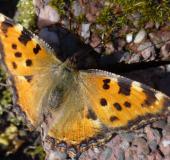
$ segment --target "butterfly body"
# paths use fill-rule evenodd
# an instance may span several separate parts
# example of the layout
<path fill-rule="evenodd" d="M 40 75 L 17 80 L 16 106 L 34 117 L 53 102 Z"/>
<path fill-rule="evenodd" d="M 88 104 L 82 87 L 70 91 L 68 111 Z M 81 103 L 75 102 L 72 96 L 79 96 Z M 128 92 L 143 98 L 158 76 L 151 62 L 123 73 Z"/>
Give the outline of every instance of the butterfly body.
<path fill-rule="evenodd" d="M 0 14 L 0 43 L 1 63 L 5 68 L 13 88 L 14 100 L 14 104 L 17 105 L 34 128 L 40 129 L 44 148 L 54 150 L 59 147 L 62 150 L 68 150 L 68 155 L 73 156 L 89 148 L 103 144 L 111 138 L 112 134 L 122 131 L 130 131 L 150 122 L 166 117 L 169 113 L 170 103 L 170 98 L 164 94 L 149 87 L 121 76 L 108 72 L 97 70 L 85 70 L 80 71 L 75 68 L 71 60 L 67 60 L 63 63 L 56 57 L 53 50 L 40 39 L 25 29 L 20 25 L 16 24 L 8 18 Z"/>

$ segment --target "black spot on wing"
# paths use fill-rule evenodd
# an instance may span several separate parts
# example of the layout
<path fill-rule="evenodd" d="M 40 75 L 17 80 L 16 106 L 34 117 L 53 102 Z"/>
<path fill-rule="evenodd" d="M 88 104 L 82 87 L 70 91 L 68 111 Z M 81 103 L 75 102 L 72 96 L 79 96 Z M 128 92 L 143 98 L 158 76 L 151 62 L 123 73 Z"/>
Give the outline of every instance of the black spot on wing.
<path fill-rule="evenodd" d="M 8 20 L 10 19 L 5 18 L 5 19 L 1 24 L 1 28 L 2 32 L 6 35 L 4 36 L 7 36 L 7 33 L 9 28 L 14 26 L 12 21 Z"/>
<path fill-rule="evenodd" d="M 107 90 L 108 89 L 111 87 L 107 84 L 104 84 L 103 87 L 103 89 Z"/>
<path fill-rule="evenodd" d="M 17 45 L 13 43 L 12 46 L 13 49 L 17 49 Z"/>
<path fill-rule="evenodd" d="M 25 45 L 30 41 L 31 41 L 32 37 L 30 33 L 24 28 L 23 29 L 20 36 L 19 35 L 18 39 L 21 43 Z"/>
<path fill-rule="evenodd" d="M 129 80 L 122 78 L 118 78 L 119 91 L 118 92 L 119 94 L 123 94 L 127 96 L 129 96 L 131 91 L 131 85 L 133 83 Z"/>
<path fill-rule="evenodd" d="M 114 116 L 111 116 L 110 119 L 111 123 L 112 122 L 119 120 L 118 117 Z"/>
<path fill-rule="evenodd" d="M 87 119 L 88 118 L 89 119 L 96 120 L 97 118 L 96 114 L 95 113 L 92 109 L 88 109 Z"/>
<path fill-rule="evenodd" d="M 130 108 L 131 107 L 131 103 L 127 101 L 124 103 L 124 105 L 126 108 Z"/>
<path fill-rule="evenodd" d="M 27 82 L 31 82 L 33 78 L 33 76 L 31 75 L 27 76 L 24 76 L 27 81 Z"/>
<path fill-rule="evenodd" d="M 31 59 L 27 59 L 26 62 L 25 62 L 27 67 L 33 66 L 32 65 L 32 60 Z"/>
<path fill-rule="evenodd" d="M 15 57 L 19 58 L 22 57 L 22 53 L 20 52 L 15 52 Z"/>
<path fill-rule="evenodd" d="M 17 64 L 14 62 L 12 62 L 12 65 L 15 70 L 17 68 Z"/>
<path fill-rule="evenodd" d="M 122 109 L 121 105 L 118 103 L 114 103 L 113 105 L 114 107 L 117 111 L 121 111 Z"/>
<path fill-rule="evenodd" d="M 102 81 L 106 84 L 110 83 L 111 80 L 109 79 L 105 79 Z"/>
<path fill-rule="evenodd" d="M 38 44 L 37 43 L 35 48 L 33 48 L 33 50 L 34 54 L 38 54 L 38 53 L 41 49 L 40 45 Z"/>
<path fill-rule="evenodd" d="M 100 103 L 102 106 L 106 106 L 107 104 L 107 100 L 104 98 L 102 98 L 100 99 Z"/>
<path fill-rule="evenodd" d="M 141 86 L 142 89 L 143 87 L 143 91 L 146 96 L 146 98 L 142 105 L 142 107 L 149 107 L 154 104 L 157 100 L 156 95 L 155 97 L 155 92 L 152 91 L 148 89 L 144 86 Z"/>
<path fill-rule="evenodd" d="M 109 82 L 110 84 L 110 79 L 104 79 L 103 82 L 103 89 L 105 89 L 106 90 L 110 88 Z"/>

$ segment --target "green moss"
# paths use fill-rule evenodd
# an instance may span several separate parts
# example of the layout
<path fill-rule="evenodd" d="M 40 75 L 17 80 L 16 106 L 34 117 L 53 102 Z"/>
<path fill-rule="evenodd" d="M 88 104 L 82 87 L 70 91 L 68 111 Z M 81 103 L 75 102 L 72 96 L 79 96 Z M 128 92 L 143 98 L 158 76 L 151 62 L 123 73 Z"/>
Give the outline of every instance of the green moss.
<path fill-rule="evenodd" d="M 3 85 L 0 85 L 0 149 L 7 153 L 11 153 L 19 141 L 17 137 L 19 133 L 19 126 L 21 126 L 22 122 L 22 118 L 19 116 L 15 117 L 17 116 L 11 111 L 12 99 L 12 95 L 10 91 L 8 86 L 4 86 L 6 83 L 6 76 L 2 69 L 0 67 L 0 83 Z"/>
<path fill-rule="evenodd" d="M 15 125 L 11 124 L 8 128 L 6 128 L 5 132 L 0 134 L 0 143 L 1 145 L 8 146 L 10 142 L 10 141 L 14 139 L 14 137 L 16 137 L 18 130 L 17 132 L 17 127 Z"/>
<path fill-rule="evenodd" d="M 43 146 L 36 146 L 36 148 L 28 148 L 25 150 L 26 154 L 31 156 L 33 160 L 34 159 L 36 158 L 34 157 L 38 157 L 39 160 L 44 160 L 45 158 L 45 153 L 42 147 Z"/>
<path fill-rule="evenodd" d="M 49 3 L 50 6 L 57 10 L 60 15 L 65 15 L 66 13 L 64 8 L 65 6 L 65 1 L 63 0 L 51 0 Z"/>
<path fill-rule="evenodd" d="M 8 89 L 2 91 L 2 96 L 0 100 L 0 104 L 5 107 L 6 106 L 10 104 L 11 104 L 11 94 Z"/>
<path fill-rule="evenodd" d="M 76 22 L 80 24 L 81 23 L 85 21 L 86 19 L 84 14 L 81 14 L 77 17 L 75 17 Z"/>
<path fill-rule="evenodd" d="M 0 87 L 0 114 L 4 113 L 3 112 L 2 108 L 1 107 L 6 107 L 6 108 L 11 104 L 12 100 L 11 96 L 12 98 L 12 96 L 8 88 L 4 86 L 3 86 Z M 4 85 L 6 84 L 6 76 L 1 68 L 0 69 L 0 83 L 2 83 Z"/>
<path fill-rule="evenodd" d="M 97 22 L 101 24 L 105 24 L 111 21 L 113 22 L 113 23 L 112 27 L 116 28 L 118 27 L 122 27 L 128 24 L 133 24 L 134 17 L 133 19 L 132 16 L 132 15 L 139 14 L 139 19 L 138 19 L 140 26 L 145 24 L 147 22 L 151 21 L 157 23 L 163 24 L 165 21 L 170 20 L 170 13 L 169 0 L 163 0 L 159 2 L 158 1 L 150 0 L 107 0 L 106 2 L 108 3 L 105 3 L 110 5 L 106 5 L 101 11 L 99 17 L 98 16 Z"/>
<path fill-rule="evenodd" d="M 153 23 L 162 25 L 166 22 L 170 20 L 170 5 L 169 0 L 156 1 L 152 0 L 106 0 L 102 10 L 101 10 L 99 15 L 96 20 L 96 24 L 100 25 L 100 27 L 94 31 L 103 36 L 103 41 L 104 43 L 111 40 L 112 38 L 113 32 L 116 32 L 120 30 L 124 27 L 126 26 L 130 26 L 131 28 L 135 28 L 139 29 L 144 27 L 147 22 L 153 22 Z"/>
<path fill-rule="evenodd" d="M 97 19 L 96 22 L 101 24 L 105 24 L 108 23 L 113 20 L 113 15 L 112 11 L 110 7 L 105 7 L 101 10 L 100 15 Z"/>
<path fill-rule="evenodd" d="M 17 6 L 17 15 L 15 16 L 15 20 L 20 23 L 26 28 L 31 30 L 35 30 L 34 29 L 36 25 L 36 17 L 35 10 L 33 4 L 33 0 L 20 0 Z"/>

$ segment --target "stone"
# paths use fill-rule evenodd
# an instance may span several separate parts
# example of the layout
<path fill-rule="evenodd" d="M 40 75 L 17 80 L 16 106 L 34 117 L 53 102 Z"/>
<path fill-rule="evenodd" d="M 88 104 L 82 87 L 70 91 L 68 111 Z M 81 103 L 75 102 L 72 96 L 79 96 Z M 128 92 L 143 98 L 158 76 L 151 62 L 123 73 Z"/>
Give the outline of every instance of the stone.
<path fill-rule="evenodd" d="M 147 160 L 163 160 L 163 157 L 162 157 L 160 152 L 158 151 L 150 153 L 147 157 Z"/>
<path fill-rule="evenodd" d="M 113 53 L 114 51 L 115 50 L 112 42 L 109 42 L 105 44 L 105 51 L 106 55 L 109 55 Z"/>
<path fill-rule="evenodd" d="M 130 145 L 130 144 L 127 140 L 123 139 L 125 140 L 120 144 L 120 147 L 124 150 L 126 150 Z"/>
<path fill-rule="evenodd" d="M 46 160 L 62 160 L 66 159 L 67 155 L 64 153 L 59 152 L 51 150 L 52 151 L 48 152 L 48 154 L 46 156 Z"/>
<path fill-rule="evenodd" d="M 143 29 L 141 29 L 137 34 L 135 37 L 134 42 L 135 43 L 137 44 L 142 42 L 146 37 L 147 34 L 145 30 Z"/>
<path fill-rule="evenodd" d="M 122 51 L 123 49 L 124 46 L 125 48 L 126 42 L 124 39 L 119 38 L 118 40 L 117 38 L 117 49 L 118 51 Z"/>
<path fill-rule="evenodd" d="M 160 148 L 161 153 L 162 152 L 164 156 L 170 155 L 170 135 L 168 136 L 164 136 L 161 140 L 160 147 L 159 145 Z"/>
<path fill-rule="evenodd" d="M 134 160 L 135 156 L 137 159 L 137 154 L 136 147 L 133 146 L 131 147 L 126 150 L 125 151 L 125 159 L 128 160 Z"/>
<path fill-rule="evenodd" d="M 129 142 L 133 142 L 132 141 L 135 137 L 135 133 L 134 132 L 131 132 L 127 133 L 122 133 L 121 136 L 124 142 L 124 140 L 125 140 Z"/>
<path fill-rule="evenodd" d="M 165 120 L 160 120 L 155 122 L 152 124 L 153 129 L 154 128 L 158 128 L 163 129 L 166 125 L 166 124 Z"/>
<path fill-rule="evenodd" d="M 72 6 L 73 14 L 76 18 L 77 17 L 81 15 L 84 14 L 84 11 L 79 2 L 80 1 L 73 1 Z"/>
<path fill-rule="evenodd" d="M 159 131 L 155 129 L 150 128 L 152 127 L 146 126 L 145 128 L 145 132 L 147 136 L 147 138 L 149 143 L 154 140 L 156 140 L 157 144 L 160 142 L 160 138 L 161 138 Z"/>
<path fill-rule="evenodd" d="M 140 44 L 137 49 L 142 56 L 145 61 L 147 61 L 154 60 L 156 57 L 155 49 L 152 43 L 148 40 L 149 41 L 146 41 Z"/>
<path fill-rule="evenodd" d="M 162 60 L 170 60 L 170 42 L 165 43 L 161 48 L 160 55 L 160 56 Z"/>
<path fill-rule="evenodd" d="M 151 22 L 147 22 L 145 25 L 145 29 L 152 29 L 154 27 L 154 23 L 150 21 Z"/>
<path fill-rule="evenodd" d="M 150 152 L 149 149 L 148 145 L 145 139 L 141 137 L 137 138 L 132 142 L 132 145 L 137 147 L 137 154 L 140 155 L 146 155 Z"/>
<path fill-rule="evenodd" d="M 135 63 L 140 62 L 141 58 L 141 55 L 139 54 L 135 54 L 131 55 L 131 56 L 128 62 L 130 64 L 131 63 Z"/>
<path fill-rule="evenodd" d="M 131 43 L 133 39 L 133 33 L 128 33 L 126 36 L 126 41 L 127 43 Z"/>
<path fill-rule="evenodd" d="M 170 124 L 166 126 L 165 126 L 164 130 L 162 132 L 164 136 L 169 135 L 170 135 Z"/>
<path fill-rule="evenodd" d="M 118 157 L 117 160 L 125 160 L 125 154 L 123 150 L 121 148 L 118 153 Z"/>
<path fill-rule="evenodd" d="M 85 39 L 89 38 L 90 36 L 90 23 L 83 23 L 81 27 L 81 36 Z"/>
<path fill-rule="evenodd" d="M 95 23 L 96 22 L 96 18 L 99 16 L 100 12 L 103 7 L 103 6 L 102 2 L 98 1 L 94 2 L 95 1 L 92 1 L 88 3 L 88 6 L 86 10 L 85 15 L 86 19 L 91 23 Z"/>
<path fill-rule="evenodd" d="M 108 147 L 106 147 L 106 148 L 101 155 L 101 157 L 104 157 L 102 158 L 107 160 L 108 158 L 108 160 L 111 159 L 112 151 L 113 153 L 112 148 Z"/>
<path fill-rule="evenodd" d="M 151 32 L 153 33 L 149 33 L 149 37 L 151 41 L 155 46 L 157 48 L 161 48 L 163 44 L 162 45 L 161 33 L 159 32 Z"/>
<path fill-rule="evenodd" d="M 155 151 L 156 150 L 158 145 L 156 140 L 153 140 L 149 142 L 149 146 L 152 151 Z"/>
<path fill-rule="evenodd" d="M 59 22 L 60 18 L 60 16 L 58 12 L 56 12 L 58 11 L 52 8 L 52 7 L 47 5 L 47 6 L 44 7 L 40 9 L 40 11 L 38 17 L 38 26 L 39 28 L 43 28 L 43 27 L 51 25 L 56 23 Z"/>

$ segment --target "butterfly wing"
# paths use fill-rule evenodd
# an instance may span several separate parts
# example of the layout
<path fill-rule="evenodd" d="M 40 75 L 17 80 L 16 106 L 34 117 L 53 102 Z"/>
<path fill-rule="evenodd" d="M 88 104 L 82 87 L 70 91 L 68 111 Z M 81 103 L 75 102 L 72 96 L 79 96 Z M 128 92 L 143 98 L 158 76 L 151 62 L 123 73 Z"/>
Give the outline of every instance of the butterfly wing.
<path fill-rule="evenodd" d="M 91 139 L 97 139 L 103 137 L 107 139 L 109 134 L 120 130 L 131 130 L 136 128 L 142 125 L 157 119 L 162 115 L 166 115 L 170 106 L 170 100 L 167 96 L 160 92 L 154 90 L 149 87 L 123 77 L 110 73 L 102 71 L 94 70 L 87 71 L 80 71 L 74 83 L 71 84 L 72 88 L 69 88 L 69 93 L 64 97 L 64 101 L 62 106 L 58 110 L 53 112 L 53 119 L 50 127 L 47 133 L 51 137 L 60 141 L 64 141 L 68 144 L 71 145 L 75 144 L 78 145 L 85 141 L 87 142 Z"/>
<path fill-rule="evenodd" d="M 21 110 L 25 113 L 27 118 L 33 126 L 37 126 L 41 118 L 40 116 L 42 107 L 45 103 L 44 98 L 48 93 L 50 89 L 54 83 L 54 75 L 53 68 L 57 66 L 60 62 L 54 56 L 51 51 L 44 42 L 38 39 L 38 38 L 18 24 L 16 24 L 10 19 L 0 14 L 0 44 L 1 62 L 5 65 L 3 65 L 6 69 L 10 76 L 10 82 L 12 82 L 14 94 L 14 100 L 16 105 L 20 106 Z"/>
<path fill-rule="evenodd" d="M 84 86 L 83 90 L 85 91 L 87 99 L 91 104 L 91 106 L 99 120 L 106 126 L 112 129 L 125 128 L 132 129 L 155 119 L 159 118 L 159 115 L 168 113 L 170 108 L 170 99 L 166 95 L 138 82 L 134 81 L 118 75 L 102 71 L 94 70 L 90 70 L 86 72 L 80 72 L 81 81 L 83 86 Z"/>
<path fill-rule="evenodd" d="M 85 104 L 84 93 L 80 91 L 80 87 L 77 82 L 79 81 L 75 80 L 77 81 L 72 83 L 68 82 L 69 83 L 65 84 L 70 86 L 66 92 L 65 91 L 63 98 L 63 102 L 59 105 L 61 106 L 55 107 L 50 111 L 51 115 L 47 117 L 47 123 L 45 127 L 42 129 L 47 130 L 46 134 L 51 137 L 60 141 L 64 141 L 68 144 L 72 145 L 73 144 L 79 144 L 83 141 L 92 137 L 93 137 L 94 133 L 100 133 L 100 129 L 101 129 L 100 123 L 97 122 L 99 121 L 92 121 L 89 117 L 94 114 L 93 113 L 91 109 L 90 111 L 86 102 Z M 95 114 L 93 118 L 94 120 L 95 118 Z M 49 129 L 44 129 L 47 128 Z"/>

